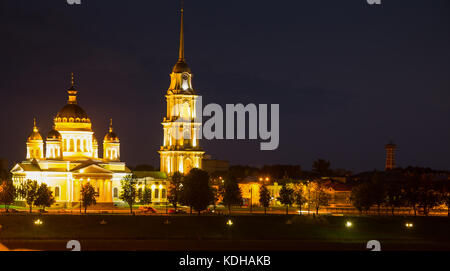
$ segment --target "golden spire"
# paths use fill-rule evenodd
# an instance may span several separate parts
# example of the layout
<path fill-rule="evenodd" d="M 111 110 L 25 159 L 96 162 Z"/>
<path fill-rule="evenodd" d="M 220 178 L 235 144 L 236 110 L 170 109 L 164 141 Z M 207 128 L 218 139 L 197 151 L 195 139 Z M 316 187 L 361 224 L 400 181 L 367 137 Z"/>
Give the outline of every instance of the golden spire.
<path fill-rule="evenodd" d="M 33 132 L 38 132 L 39 131 L 36 125 L 36 119 L 34 116 L 33 121 Z"/>
<path fill-rule="evenodd" d="M 74 74 L 75 73 L 71 72 L 71 77 L 70 82 L 71 86 L 69 87 L 68 92 L 69 97 L 68 102 L 70 104 L 77 104 L 76 96 L 77 94 L 77 90 L 75 89 L 74 80 Z"/>
<path fill-rule="evenodd" d="M 114 131 L 113 130 L 112 118 L 110 118 L 110 124 L 109 131 L 110 133 Z"/>
<path fill-rule="evenodd" d="M 181 0 L 181 19 L 180 36 L 179 54 L 179 61 L 184 62 L 184 34 L 183 19 L 183 15 L 184 11 L 183 6 L 184 2 L 185 1 Z"/>

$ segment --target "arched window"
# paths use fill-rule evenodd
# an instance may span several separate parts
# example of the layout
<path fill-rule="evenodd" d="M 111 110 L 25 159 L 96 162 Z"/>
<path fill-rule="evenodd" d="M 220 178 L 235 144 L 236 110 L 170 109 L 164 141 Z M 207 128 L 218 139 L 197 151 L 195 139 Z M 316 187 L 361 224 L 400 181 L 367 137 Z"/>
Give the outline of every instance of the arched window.
<path fill-rule="evenodd" d="M 159 189 L 155 189 L 154 192 L 154 198 L 157 199 L 159 198 Z"/>
<path fill-rule="evenodd" d="M 71 138 L 69 142 L 70 144 L 69 151 L 73 152 L 74 150 L 74 140 L 72 139 Z"/>
<path fill-rule="evenodd" d="M 162 189 L 161 194 L 161 198 L 164 198 L 162 199 L 166 198 L 166 189 Z"/>
<path fill-rule="evenodd" d="M 60 197 L 60 189 L 57 185 L 57 187 L 55 187 L 55 197 L 58 198 Z"/>
<path fill-rule="evenodd" d="M 81 140 L 79 139 L 77 139 L 76 143 L 77 147 L 77 151 L 79 152 L 83 151 L 81 149 Z"/>
<path fill-rule="evenodd" d="M 113 189 L 113 198 L 118 198 L 118 189 L 119 188 L 115 187 Z"/>
<path fill-rule="evenodd" d="M 67 139 L 64 139 L 63 142 L 63 151 L 67 151 Z"/>

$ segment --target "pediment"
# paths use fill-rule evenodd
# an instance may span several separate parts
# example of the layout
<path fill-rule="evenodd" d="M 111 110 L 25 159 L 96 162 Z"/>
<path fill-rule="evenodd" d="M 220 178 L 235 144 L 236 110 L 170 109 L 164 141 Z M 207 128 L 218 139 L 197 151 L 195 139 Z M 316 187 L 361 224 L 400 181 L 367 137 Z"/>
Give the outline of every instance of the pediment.
<path fill-rule="evenodd" d="M 113 172 L 102 167 L 98 165 L 94 164 L 89 164 L 89 165 L 78 167 L 71 171 L 74 173 L 79 173 L 83 174 L 88 173 L 95 173 L 108 174 L 112 174 Z"/>

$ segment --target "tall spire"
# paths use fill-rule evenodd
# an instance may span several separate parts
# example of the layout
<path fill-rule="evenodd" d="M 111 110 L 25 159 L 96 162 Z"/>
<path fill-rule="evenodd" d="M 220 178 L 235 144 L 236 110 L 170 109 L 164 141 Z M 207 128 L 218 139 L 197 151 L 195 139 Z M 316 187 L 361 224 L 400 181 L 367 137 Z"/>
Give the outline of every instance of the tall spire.
<path fill-rule="evenodd" d="M 114 131 L 113 130 L 112 118 L 110 118 L 110 124 L 109 131 L 110 133 Z"/>
<path fill-rule="evenodd" d="M 179 54 L 179 62 L 183 62 L 185 61 L 184 56 L 184 31 L 183 20 L 184 6 L 184 2 L 185 1 L 181 0 L 181 16 L 180 33 L 180 37 Z"/>
<path fill-rule="evenodd" d="M 179 53 L 179 57 L 177 62 L 173 68 L 172 71 L 174 73 L 182 73 L 186 72 L 190 73 L 191 71 L 189 67 L 185 61 L 184 46 L 184 9 L 183 0 L 181 0 L 181 10 L 180 8 L 181 13 L 180 34 Z"/>
<path fill-rule="evenodd" d="M 74 74 L 75 73 L 71 72 L 70 86 L 68 90 L 68 96 L 69 94 L 68 103 L 71 104 L 77 104 L 77 99 L 76 101 L 77 90 L 75 89 L 74 80 Z"/>

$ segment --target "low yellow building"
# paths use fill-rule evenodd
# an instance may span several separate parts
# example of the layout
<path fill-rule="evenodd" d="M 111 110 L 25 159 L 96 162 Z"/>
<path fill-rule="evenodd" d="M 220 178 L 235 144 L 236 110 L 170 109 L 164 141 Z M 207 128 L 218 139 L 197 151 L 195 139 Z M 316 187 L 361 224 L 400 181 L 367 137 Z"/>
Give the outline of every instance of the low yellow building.
<path fill-rule="evenodd" d="M 98 142 L 92 129 L 92 123 L 85 111 L 77 103 L 77 92 L 75 88 L 72 74 L 71 86 L 68 90 L 68 102 L 56 115 L 53 128 L 44 140 L 34 120 L 33 129 L 26 142 L 26 160 L 15 165 L 11 171 L 15 186 L 26 180 L 35 180 L 39 183 L 46 183 L 53 192 L 57 205 L 62 206 L 72 206 L 80 201 L 80 195 L 81 185 L 87 182 L 93 185 L 98 194 L 97 203 L 111 203 L 119 201 L 120 181 L 131 172 L 120 159 L 120 141 L 113 128 L 111 119 L 109 131 L 105 136 L 103 142 L 103 159 L 98 154 Z"/>
<path fill-rule="evenodd" d="M 146 187 L 151 189 L 151 202 L 154 204 L 164 204 L 168 202 L 169 181 L 165 172 L 153 171 L 133 171 L 133 174 L 137 181 L 137 191 L 143 192 Z"/>
<path fill-rule="evenodd" d="M 282 186 L 282 185 L 276 182 L 269 182 L 264 180 L 264 178 L 248 177 L 238 184 L 242 194 L 244 205 L 249 205 L 251 201 L 253 206 L 260 206 L 259 197 L 259 191 L 262 184 L 265 184 L 271 196 L 270 206 L 279 206 L 283 205 L 278 200 Z M 351 187 L 341 182 L 328 179 L 324 179 L 323 182 L 324 185 L 323 190 L 330 196 L 328 208 L 351 207 L 350 195 L 351 197 Z M 314 197 L 315 185 L 312 183 L 305 180 L 296 182 L 287 183 L 286 186 L 296 191 L 301 189 L 303 195 L 307 201 L 305 207 Z"/>

